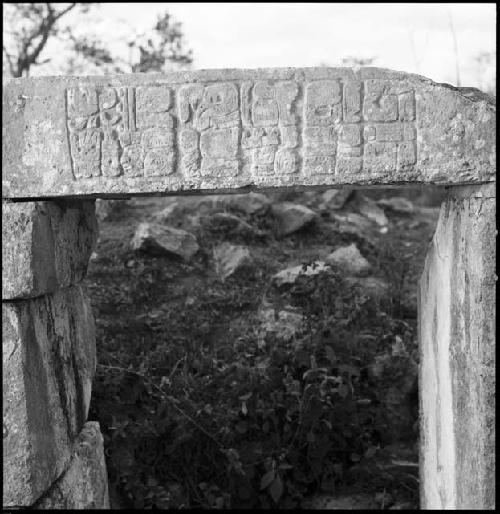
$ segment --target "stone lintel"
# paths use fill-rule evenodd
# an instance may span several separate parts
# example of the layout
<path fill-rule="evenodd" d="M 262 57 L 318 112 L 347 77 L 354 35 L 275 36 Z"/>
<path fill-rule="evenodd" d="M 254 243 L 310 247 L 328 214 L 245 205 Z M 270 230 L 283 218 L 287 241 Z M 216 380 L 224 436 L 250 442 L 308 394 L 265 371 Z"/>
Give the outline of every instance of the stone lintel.
<path fill-rule="evenodd" d="M 419 76 L 377 68 L 281 68 L 248 70 L 221 70 L 91 77 L 53 77 L 10 79 L 3 89 L 3 198 L 19 199 L 78 196 L 105 197 L 147 194 L 163 195 L 175 193 L 270 189 L 280 187 L 311 186 L 437 184 L 444 185 L 484 183 L 495 180 L 495 100 L 480 91 L 438 84 Z"/>

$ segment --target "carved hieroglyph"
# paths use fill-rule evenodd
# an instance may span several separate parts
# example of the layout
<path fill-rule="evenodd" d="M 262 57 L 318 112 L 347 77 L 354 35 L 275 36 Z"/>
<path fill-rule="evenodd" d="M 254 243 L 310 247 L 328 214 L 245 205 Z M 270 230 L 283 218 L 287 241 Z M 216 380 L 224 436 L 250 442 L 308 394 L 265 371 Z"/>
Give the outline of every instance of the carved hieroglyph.
<path fill-rule="evenodd" d="M 7 132 L 4 186 L 6 197 L 30 196 L 33 189 L 40 195 L 166 193 L 170 191 L 228 189 L 250 186 L 269 187 L 292 185 L 388 184 L 413 182 L 470 183 L 494 180 L 494 105 L 488 99 L 436 84 L 420 77 L 371 68 L 354 72 L 347 68 L 323 69 L 219 70 L 161 75 L 129 75 L 107 80 L 97 78 L 25 79 L 8 82 L 3 111 L 7 114 Z M 12 102 L 16 92 L 27 99 L 21 108 Z M 20 188 L 22 183 L 29 185 L 37 181 L 37 187 Z M 52 102 L 54 110 L 41 113 Z"/>

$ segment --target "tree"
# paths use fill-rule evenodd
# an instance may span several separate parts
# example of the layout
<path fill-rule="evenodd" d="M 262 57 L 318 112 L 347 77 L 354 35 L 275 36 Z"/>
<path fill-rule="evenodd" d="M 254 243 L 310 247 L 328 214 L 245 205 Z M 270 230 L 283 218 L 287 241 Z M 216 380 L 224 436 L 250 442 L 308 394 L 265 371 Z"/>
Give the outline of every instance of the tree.
<path fill-rule="evenodd" d="M 57 37 L 60 31 L 60 20 L 71 11 L 78 9 L 83 13 L 87 12 L 92 4 L 86 3 L 55 4 L 51 3 L 13 3 L 4 5 L 4 26 L 10 27 L 5 32 L 3 47 L 3 65 L 7 65 L 9 74 L 14 77 L 20 77 L 29 75 L 30 68 L 47 62 L 51 59 L 42 60 L 41 57 L 49 39 L 53 37 Z"/>
<path fill-rule="evenodd" d="M 50 62 L 52 57 L 47 57 L 49 43 L 58 40 L 58 52 L 64 54 L 64 61 L 55 71 L 64 74 L 147 72 L 148 71 L 163 71 L 169 62 L 176 66 L 186 66 L 192 63 L 192 53 L 186 46 L 180 24 L 172 21 L 171 16 L 166 12 L 158 18 L 152 30 L 136 36 L 127 42 L 121 41 L 128 50 L 128 58 L 111 51 L 109 43 L 101 36 L 93 34 L 90 29 L 81 34 L 75 28 L 75 23 L 70 23 L 69 12 L 78 15 L 79 26 L 92 26 L 88 19 L 84 21 L 82 17 L 98 7 L 100 3 L 77 3 L 65 4 L 43 3 L 4 4 L 4 26 L 9 27 L 5 32 L 3 48 L 3 73 L 15 77 L 28 76 L 32 68 Z M 129 27 L 128 33 L 134 31 Z"/>
<path fill-rule="evenodd" d="M 168 12 L 166 12 L 161 16 L 159 16 L 153 30 L 152 35 L 144 35 L 137 41 L 129 43 L 139 50 L 139 60 L 132 65 L 132 72 L 161 71 L 163 70 L 167 62 L 183 65 L 188 65 L 192 63 L 192 54 L 191 50 L 185 50 L 183 40 L 183 36 L 179 22 L 173 22 Z"/>

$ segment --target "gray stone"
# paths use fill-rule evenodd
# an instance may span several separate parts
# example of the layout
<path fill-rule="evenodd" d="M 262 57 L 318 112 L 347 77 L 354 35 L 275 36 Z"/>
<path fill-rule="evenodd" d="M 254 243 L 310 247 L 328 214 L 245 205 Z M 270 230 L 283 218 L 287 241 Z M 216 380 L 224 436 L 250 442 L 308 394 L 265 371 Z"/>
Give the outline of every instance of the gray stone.
<path fill-rule="evenodd" d="M 87 422 L 84 426 L 76 441 L 70 463 L 62 476 L 54 483 L 50 489 L 34 506 L 36 510 L 59 509 L 109 509 L 108 480 L 104 454 L 103 441 L 98 422 Z"/>
<path fill-rule="evenodd" d="M 379 205 L 392 211 L 397 213 L 408 214 L 412 214 L 415 210 L 413 203 L 409 200 L 403 197 L 394 196 L 389 198 L 382 199 L 377 202 Z"/>
<path fill-rule="evenodd" d="M 307 207 L 297 204 L 286 202 L 272 206 L 272 212 L 277 221 L 277 231 L 280 236 L 284 236 L 289 235 L 301 229 L 313 221 L 317 217 L 316 213 Z"/>
<path fill-rule="evenodd" d="M 321 186 L 423 183 L 449 184 L 479 183 L 496 180 L 495 147 L 496 132 L 494 99 L 478 91 L 438 84 L 419 76 L 377 68 L 320 68 L 237 69 L 89 77 L 45 77 L 8 79 L 3 87 L 3 198 L 57 197 L 81 194 L 107 196 L 195 191 L 202 192 L 261 189 L 289 186 Z"/>
<path fill-rule="evenodd" d="M 131 246 L 132 250 L 140 250 L 155 255 L 173 255 L 181 258 L 187 261 L 191 259 L 194 255 L 199 250 L 199 246 L 194 236 L 188 232 L 168 226 L 164 226 L 144 222 L 138 226 L 131 242 Z"/>
<path fill-rule="evenodd" d="M 249 249 L 245 246 L 239 246 L 230 244 L 226 242 L 216 247 L 213 251 L 216 271 L 219 277 L 220 277 L 224 280 L 238 271 L 242 268 L 252 263 L 252 259 Z"/>
<path fill-rule="evenodd" d="M 326 210 L 338 210 L 343 208 L 345 204 L 354 192 L 350 189 L 342 188 L 344 189 L 330 189 L 326 191 L 322 194 L 322 200 L 320 208 Z"/>
<path fill-rule="evenodd" d="M 371 269 L 371 265 L 361 254 L 354 242 L 353 244 L 339 248 L 330 254 L 324 261 L 328 264 L 334 264 L 340 267 L 348 274 L 359 275 Z"/>
<path fill-rule="evenodd" d="M 357 208 L 360 213 L 369 219 L 375 222 L 378 226 L 384 227 L 388 225 L 388 220 L 384 212 L 381 208 L 377 206 L 376 202 L 367 197 L 363 195 L 358 193 L 357 196 Z"/>
<path fill-rule="evenodd" d="M 309 276 L 313 276 L 330 269 L 323 261 L 315 261 L 315 262 L 305 267 L 301 265 L 290 267 L 281 271 L 273 276 L 272 279 L 278 286 L 295 283 L 298 277 L 302 275 Z"/>
<path fill-rule="evenodd" d="M 495 315 L 496 307 L 495 240 L 497 231 L 495 226 L 496 194 L 494 185 L 453 188 L 442 206 L 437 227 L 427 255 L 419 287 L 419 317 L 421 433 L 420 467 L 421 505 L 423 509 L 451 510 L 474 509 L 495 510 Z"/>
<path fill-rule="evenodd" d="M 95 328 L 90 305 L 81 288 L 77 285 L 31 300 L 2 303 L 3 353 L 3 415 L 4 427 L 3 450 L 3 506 L 31 505 L 40 497 L 65 469 L 70 459 L 72 443 L 86 420 L 90 401 L 92 380 L 95 372 Z"/>
<path fill-rule="evenodd" d="M 97 225 L 94 201 L 63 201 L 55 202 L 44 202 L 2 203 L 2 300 L 21 299 L 36 297 L 79 282 L 83 279 L 86 273 L 89 259 L 97 239 Z"/>

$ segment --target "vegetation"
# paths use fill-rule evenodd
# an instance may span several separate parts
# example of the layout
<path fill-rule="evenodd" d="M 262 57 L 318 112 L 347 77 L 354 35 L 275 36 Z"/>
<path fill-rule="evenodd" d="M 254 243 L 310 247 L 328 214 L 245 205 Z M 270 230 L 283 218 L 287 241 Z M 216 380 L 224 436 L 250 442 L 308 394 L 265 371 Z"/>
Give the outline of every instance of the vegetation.
<path fill-rule="evenodd" d="M 54 53 L 48 51 L 50 43 L 58 42 L 58 54 L 63 54 L 62 67 L 55 73 L 72 74 L 99 74 L 162 71 L 168 65 L 188 66 L 192 61 L 192 52 L 187 48 L 180 24 L 173 21 L 169 13 L 165 12 L 159 16 L 152 29 L 140 35 L 130 26 L 128 32 L 133 35 L 124 43 L 128 48 L 128 58 L 121 57 L 112 51 L 116 39 L 107 37 L 105 41 L 89 28 L 82 33 L 78 31 L 78 27 L 92 27 L 91 14 L 98 18 L 99 3 L 6 3 L 4 7 L 3 21 L 6 27 L 3 45 L 3 74 L 12 77 L 28 76 L 33 69 L 50 62 Z M 76 15 L 79 23 L 74 21 Z"/>
<path fill-rule="evenodd" d="M 333 493 L 351 490 L 382 494 L 388 490 L 394 498 L 417 505 L 418 481 L 416 474 L 417 409 L 415 375 L 417 357 L 415 287 L 434 220 L 392 215 L 390 232 L 369 241 L 360 235 L 339 233 L 326 213 L 315 226 L 278 241 L 273 235 L 271 213 L 249 216 L 245 220 L 267 235 L 250 243 L 257 257 L 252 267 L 221 282 L 212 270 L 210 249 L 222 240 L 243 244 L 241 235 L 209 229 L 206 222 L 193 225 L 202 250 L 196 260 L 190 263 L 130 252 L 127 245 L 139 220 L 151 218 L 151 205 L 125 203 L 101 227 L 101 241 L 88 278 L 98 329 L 98 367 L 90 418 L 99 420 L 105 437 L 108 470 L 114 498 L 124 507 L 147 508 L 298 508 L 303 500 L 322 491 Z M 346 280 L 341 269 L 332 269 L 310 277 L 300 277 L 293 285 L 276 288 L 270 278 L 291 260 L 310 263 L 320 248 L 333 248 L 353 241 L 390 285 L 390 292 L 383 298 L 372 297 Z M 295 332 L 269 330 L 261 323 L 260 311 L 290 309 L 300 313 L 301 321 Z M 410 468 L 393 465 L 395 452 Z"/>

